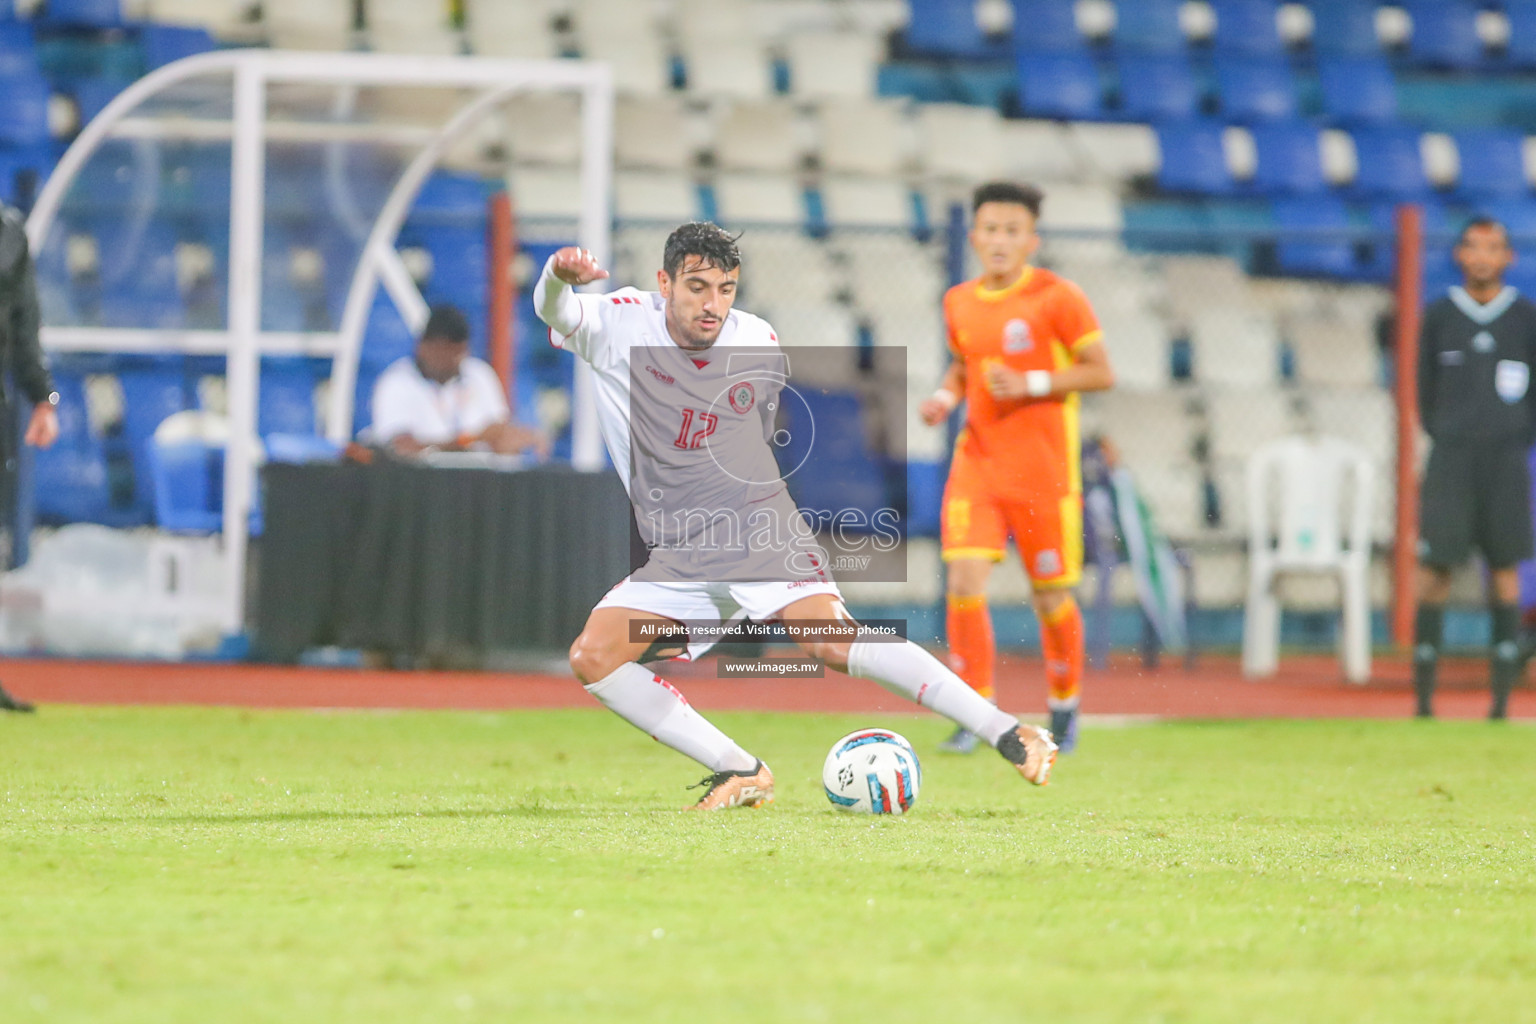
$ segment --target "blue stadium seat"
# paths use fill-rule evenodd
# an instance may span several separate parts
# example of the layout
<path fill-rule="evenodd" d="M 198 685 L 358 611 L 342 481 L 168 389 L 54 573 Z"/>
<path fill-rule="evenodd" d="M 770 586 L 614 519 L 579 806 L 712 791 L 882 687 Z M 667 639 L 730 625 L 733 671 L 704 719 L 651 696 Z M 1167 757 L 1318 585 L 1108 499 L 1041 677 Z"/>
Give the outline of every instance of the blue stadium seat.
<path fill-rule="evenodd" d="M 1093 60 L 1085 53 L 1021 53 L 1018 58 L 1018 72 L 1021 106 L 1030 116 L 1078 120 L 1102 119 L 1104 111 L 1099 75 Z"/>
<path fill-rule="evenodd" d="M 122 13 L 119 0 L 49 0 L 45 6 L 45 19 L 48 24 L 74 27 L 103 29 L 120 27 L 123 23 Z"/>
<path fill-rule="evenodd" d="M 1283 53 L 1284 47 L 1278 31 L 1277 14 L 1278 4 L 1273 0 L 1214 0 L 1213 7 L 1217 20 L 1214 42 L 1217 53 L 1237 53 L 1262 56 L 1278 56 Z"/>
<path fill-rule="evenodd" d="M 1221 56 L 1216 61 L 1215 70 L 1222 111 L 1228 120 L 1244 122 L 1294 118 L 1297 109 L 1296 84 L 1289 65 L 1284 58 L 1269 58 L 1253 56 Z"/>
<path fill-rule="evenodd" d="M 40 73 L 33 30 L 29 23 L 13 21 L 0 21 L 0 77 Z"/>
<path fill-rule="evenodd" d="M 1085 42 L 1077 27 L 1074 0 L 1014 0 L 1013 40 L 1016 53 L 1067 52 L 1083 50 Z"/>
<path fill-rule="evenodd" d="M 263 436 L 274 433 L 291 434 L 314 434 L 316 427 L 314 395 L 318 381 L 315 369 L 309 360 L 299 357 L 269 357 L 263 360 L 258 400 L 258 432 Z"/>
<path fill-rule="evenodd" d="M 283 433 L 273 433 L 264 436 L 263 441 L 266 451 L 267 462 L 289 464 L 337 460 L 344 446 L 312 433 L 297 434 Z"/>
<path fill-rule="evenodd" d="M 1376 3 L 1372 0 L 1314 0 L 1309 5 L 1314 21 L 1311 46 L 1320 54 L 1345 55 L 1379 55 L 1381 48 L 1375 25 Z"/>
<path fill-rule="evenodd" d="M 106 462 L 101 440 L 90 433 L 83 378 L 56 365 L 52 369 L 55 386 L 62 399 L 58 408 L 59 436 L 51 447 L 35 451 L 34 480 L 37 515 L 46 522 L 108 522 L 110 497 Z"/>
<path fill-rule="evenodd" d="M 1453 218 L 1443 203 L 1431 195 L 1417 202 L 1422 214 L 1425 268 L 1439 267 L 1435 274 L 1442 277 L 1451 272 L 1459 281 L 1460 273 L 1449 260 L 1454 233 L 1460 228 L 1459 218 Z M 1369 204 L 1367 218 L 1374 237 L 1370 256 L 1362 270 L 1362 276 L 1381 282 L 1390 282 L 1395 274 L 1397 229 L 1396 220 L 1399 203 L 1392 201 L 1380 201 Z"/>
<path fill-rule="evenodd" d="M 102 321 L 105 326 L 175 328 L 184 325 L 185 313 L 177 276 L 176 251 L 178 240 L 173 225 L 164 220 L 151 220 L 146 223 L 127 218 L 102 218 L 87 227 L 97 240 L 101 292 Z"/>
<path fill-rule="evenodd" d="M 1513 245 L 1517 251 L 1526 254 L 1529 258 L 1521 261 L 1536 264 L 1536 199 L 1525 197 L 1505 197 L 1487 201 L 1479 205 L 1478 212 L 1502 223 L 1508 231 Z"/>
<path fill-rule="evenodd" d="M 1223 140 L 1223 126 L 1216 122 L 1200 120 L 1169 122 L 1156 126 L 1161 158 L 1157 181 L 1163 191 L 1212 195 L 1228 195 L 1236 189 L 1226 162 Z"/>
<path fill-rule="evenodd" d="M 1511 129 L 1486 128 L 1456 131 L 1454 137 L 1459 156 L 1460 170 L 1456 191 L 1464 199 L 1475 201 L 1490 197 L 1524 195 L 1529 191 L 1524 169 L 1522 133 Z"/>
<path fill-rule="evenodd" d="M 805 405 L 790 402 L 785 408 L 791 442 L 779 450 L 781 467 L 802 466 L 786 480 L 798 505 L 814 514 L 834 515 L 842 509 L 856 509 L 871 515 L 885 504 L 886 490 L 881 458 L 866 446 L 860 399 L 852 392 L 824 393 L 811 389 L 804 391 Z M 797 429 L 796 417 L 808 415 L 815 421 L 815 431 Z"/>
<path fill-rule="evenodd" d="M 1482 61 L 1482 45 L 1476 30 L 1477 5 L 1463 0 L 1408 0 L 1404 4 L 1414 24 L 1408 51 L 1410 59 L 1421 66 L 1458 70 L 1475 69 Z"/>
<path fill-rule="evenodd" d="M 1272 208 L 1278 233 L 1277 259 L 1280 270 L 1286 274 L 1350 277 L 1358 271 L 1354 243 L 1347 233 L 1351 226 L 1349 211 L 1342 201 L 1331 195 L 1276 200 Z M 1286 231 L 1296 233 L 1288 237 Z"/>
<path fill-rule="evenodd" d="M 909 0 L 910 17 L 905 39 L 907 48 L 916 54 L 937 57 L 980 59 L 995 58 L 1004 54 L 998 44 L 987 38 L 976 21 L 974 3 L 969 0 Z"/>
<path fill-rule="evenodd" d="M 1264 194 L 1273 196 L 1314 194 L 1327 190 L 1327 183 L 1323 176 L 1317 128 L 1308 122 L 1295 121 L 1257 125 L 1252 131 L 1257 157 L 1257 165 L 1252 185 Z"/>
<path fill-rule="evenodd" d="M 97 76 L 75 81 L 71 88 L 79 115 L 79 122 L 82 127 L 96 117 L 106 105 L 130 84 L 128 81 L 110 77 Z"/>
<path fill-rule="evenodd" d="M 360 362 L 374 372 L 380 371 L 400 357 L 410 355 L 414 352 L 416 339 L 389 298 L 381 290 L 375 299 L 364 336 Z"/>
<path fill-rule="evenodd" d="M 1132 3 L 1120 3 L 1116 5 L 1116 23 L 1112 40 L 1116 47 L 1147 52 L 1168 52 L 1182 50 L 1187 43 L 1180 23 L 1179 11 L 1182 0 L 1136 0 Z"/>
<path fill-rule="evenodd" d="M 1352 133 L 1357 153 L 1358 172 L 1353 190 L 1364 197 L 1390 197 L 1404 199 L 1421 198 L 1430 192 L 1422 161 L 1418 131 L 1403 127 L 1375 127 L 1358 129 Z"/>
<path fill-rule="evenodd" d="M 1329 118 L 1340 124 L 1386 123 L 1396 120 L 1398 110 L 1394 77 L 1390 66 L 1385 58 L 1378 56 L 1323 56 L 1317 62 L 1322 107 Z"/>
<path fill-rule="evenodd" d="M 195 407 L 187 375 L 175 361 L 163 360 L 123 368 L 118 374 L 124 400 L 123 431 L 135 477 L 135 505 L 146 514 L 152 512 L 155 506 L 151 444 L 154 431 L 167 416 Z"/>
<path fill-rule="evenodd" d="M 151 71 L 189 56 L 217 49 L 217 43 L 207 30 L 201 27 L 157 24 L 146 23 L 139 27 L 139 41 L 143 54 L 146 71 Z"/>
<path fill-rule="evenodd" d="M 415 200 L 410 216 L 413 221 L 424 221 L 437 217 L 485 216 L 488 193 L 485 181 L 477 176 L 439 170 L 428 177 Z"/>
<path fill-rule="evenodd" d="M 1529 70 L 1536 67 L 1536 0 L 1505 0 L 1503 7 L 1509 26 L 1509 36 L 1504 56 L 1505 63 L 1516 68 Z"/>
<path fill-rule="evenodd" d="M 1201 95 L 1200 85 L 1187 59 L 1181 54 L 1124 53 L 1117 56 L 1121 115 L 1132 120 L 1151 121 L 1188 119 L 1199 114 Z"/>
<path fill-rule="evenodd" d="M 162 529 L 175 532 L 206 534 L 219 532 L 222 526 L 225 449 L 202 441 L 186 441 L 167 444 L 152 442 L 148 451 L 153 483 L 155 521 Z"/>
<path fill-rule="evenodd" d="M 39 72 L 17 72 L 0 78 L 0 142 L 18 145 L 27 145 L 45 142 L 50 136 L 48 113 L 50 91 L 47 83 Z"/>
<path fill-rule="evenodd" d="M 163 146 L 160 159 L 162 169 L 160 196 L 161 203 L 172 212 L 207 218 L 217 225 L 216 234 L 227 235 L 229 222 L 231 164 L 229 147 L 202 143 L 174 143 Z"/>

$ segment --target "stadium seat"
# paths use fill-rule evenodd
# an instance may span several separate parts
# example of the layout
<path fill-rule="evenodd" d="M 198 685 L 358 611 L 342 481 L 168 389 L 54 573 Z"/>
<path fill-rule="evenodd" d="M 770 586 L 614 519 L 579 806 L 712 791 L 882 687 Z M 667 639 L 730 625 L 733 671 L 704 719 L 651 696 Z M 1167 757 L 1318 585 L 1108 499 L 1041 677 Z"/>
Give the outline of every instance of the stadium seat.
<path fill-rule="evenodd" d="M 1307 194 L 1323 191 L 1327 186 L 1323 174 L 1317 129 L 1308 122 L 1296 121 L 1256 125 L 1251 131 L 1257 157 L 1257 166 L 1252 182 L 1253 187 L 1266 195 Z"/>
<path fill-rule="evenodd" d="M 1228 168 L 1223 142 L 1223 126 L 1213 121 L 1193 120 L 1160 124 L 1156 129 L 1161 159 L 1157 180 L 1160 188 L 1167 192 L 1224 195 L 1235 192 L 1235 184 Z"/>
<path fill-rule="evenodd" d="M 1504 53 L 1504 61 L 1514 68 L 1528 70 L 1536 67 L 1536 0 L 1505 0 L 1502 6 L 1509 28 L 1509 34 Z"/>
<path fill-rule="evenodd" d="M 1005 48 L 1001 43 L 988 39 L 977 22 L 974 3 L 969 0 L 909 0 L 910 15 L 904 37 L 905 48 L 916 55 L 966 59 L 994 59 L 1005 54 Z"/>
<path fill-rule="evenodd" d="M 375 376 L 398 358 L 409 356 L 415 351 L 416 339 L 391 300 L 381 291 L 375 298 L 363 339 L 360 357 L 360 367 L 364 367 Z M 359 369 L 359 376 L 363 376 L 363 369 Z"/>
<path fill-rule="evenodd" d="M 1410 59 L 1421 66 L 1466 71 L 1478 67 L 1482 60 L 1482 45 L 1476 29 L 1477 5 L 1463 0 L 1406 0 L 1404 6 L 1412 20 L 1413 28 L 1408 50 Z"/>
<path fill-rule="evenodd" d="M 103 326 L 135 328 L 154 327 L 174 328 L 182 326 L 184 315 L 177 272 L 177 237 L 173 226 L 164 220 L 136 221 L 108 217 L 89 224 L 86 229 L 96 240 Z"/>
<path fill-rule="evenodd" d="M 143 52 L 146 71 L 151 71 L 180 59 L 216 49 L 217 43 L 205 28 L 192 26 L 163 25 L 145 23 L 138 30 L 140 48 Z"/>
<path fill-rule="evenodd" d="M 75 81 L 71 88 L 78 113 L 79 124 L 83 127 L 96 117 L 106 105 L 130 83 L 116 78 L 98 76 Z"/>
<path fill-rule="evenodd" d="M 1352 133 L 1358 156 L 1358 170 L 1354 190 L 1364 197 L 1390 197 L 1406 199 L 1423 197 L 1429 190 L 1421 153 L 1419 134 L 1412 129 L 1400 127 L 1374 127 L 1358 129 Z"/>
<path fill-rule="evenodd" d="M 835 31 L 831 32 L 800 32 L 790 36 L 785 45 L 789 69 L 791 94 L 804 98 L 848 97 L 861 98 L 875 95 L 880 61 L 883 48 L 879 37 L 864 32 Z"/>
<path fill-rule="evenodd" d="M 819 164 L 824 170 L 835 173 L 882 176 L 894 176 L 906 168 L 911 156 L 906 103 L 899 101 L 850 99 L 825 100 L 817 108 Z"/>
<path fill-rule="evenodd" d="M 314 462 L 335 461 L 340 457 L 343 447 L 327 438 L 310 433 L 295 434 L 271 433 L 263 437 L 267 463 L 293 464 Z"/>
<path fill-rule="evenodd" d="M 1074 0 L 1014 0 L 1012 35 L 1015 53 L 1069 52 L 1083 50 L 1085 40 L 1078 29 Z"/>
<path fill-rule="evenodd" d="M 1217 53 L 1263 56 L 1281 56 L 1284 49 L 1278 30 L 1278 4 L 1273 0 L 1216 0 L 1212 5 L 1216 20 L 1214 44 Z"/>
<path fill-rule="evenodd" d="M 616 173 L 614 185 L 615 214 L 619 219 L 629 221 L 654 221 L 676 223 L 697 219 L 700 215 L 697 191 L 690 176 L 682 172 L 646 170 L 622 170 Z"/>
<path fill-rule="evenodd" d="M 1302 385 L 1315 386 L 1368 388 L 1378 384 L 1381 372 L 1381 364 L 1374 332 L 1363 332 L 1330 316 L 1312 315 L 1293 319 L 1288 328 L 1287 335 L 1296 361 L 1296 378 Z"/>
<path fill-rule="evenodd" d="M 1511 129 L 1488 128 L 1456 131 L 1453 136 L 1459 157 L 1459 174 L 1456 187 L 1457 196 L 1474 203 L 1492 197 L 1525 195 L 1529 192 L 1522 152 L 1525 137 L 1520 133 Z"/>
<path fill-rule="evenodd" d="M 209 534 L 221 531 L 223 503 L 224 447 L 201 440 L 163 442 L 156 440 L 150 445 L 150 461 L 153 483 L 155 521 L 161 529 L 178 533 Z"/>
<path fill-rule="evenodd" d="M 1222 113 L 1229 121 L 1250 122 L 1286 119 L 1295 116 L 1297 109 L 1296 82 L 1285 58 L 1269 58 L 1254 56 L 1219 56 L 1215 66 L 1217 85 Z"/>
<path fill-rule="evenodd" d="M 316 428 L 315 393 L 318 381 L 314 366 L 307 359 L 290 357 L 269 357 L 263 360 L 258 399 L 258 433 L 313 434 Z"/>
<path fill-rule="evenodd" d="M 869 177 L 833 176 L 823 179 L 819 187 L 826 222 L 834 228 L 846 226 L 878 227 L 910 231 L 914 225 L 914 212 L 912 194 L 900 181 L 889 177 Z"/>
<path fill-rule="evenodd" d="M 621 96 L 617 101 L 614 123 L 615 161 L 620 168 L 642 168 L 679 171 L 692 167 L 697 157 L 697 147 L 688 141 L 697 134 L 690 122 L 690 115 L 680 98 L 673 96 L 645 97 Z"/>
<path fill-rule="evenodd" d="M 1314 197 L 1277 200 L 1273 205 L 1274 222 L 1278 229 L 1277 258 L 1280 271 L 1288 274 L 1348 277 L 1357 271 L 1353 241 L 1347 234 L 1351 225 L 1349 212 L 1342 200 L 1331 196 Z M 1322 237 L 1307 237 L 1316 232 Z"/>
<path fill-rule="evenodd" d="M 841 276 L 834 268 L 831 253 L 826 245 L 796 230 L 756 230 L 744 235 L 740 242 L 746 271 L 741 286 L 743 303 L 747 309 L 765 308 L 786 303 L 833 304 L 842 286 Z"/>
<path fill-rule="evenodd" d="M 51 447 L 34 452 L 34 483 L 37 516 L 45 522 L 107 521 L 110 498 L 106 462 L 101 440 L 92 433 L 87 412 L 86 390 L 81 376 L 56 365 L 52 368 L 55 388 L 61 396 L 58 408 L 59 436 Z"/>
<path fill-rule="evenodd" d="M 1375 21 L 1376 3 L 1372 0 L 1314 0 L 1309 6 L 1314 22 L 1312 45 L 1319 54 L 1373 56 L 1381 52 Z"/>
<path fill-rule="evenodd" d="M 128 448 L 135 479 L 135 505 L 145 515 L 154 510 L 153 472 L 150 449 L 154 432 L 168 416 L 194 407 L 195 403 L 189 391 L 187 377 L 179 361 L 168 359 L 122 368 L 117 375 L 123 394 L 123 435 Z"/>
<path fill-rule="evenodd" d="M 1042 184 L 1061 182 L 1081 183 L 1089 170 L 1067 126 L 1055 121 L 1011 119 L 1002 122 L 1000 129 L 1001 160 L 1006 177 Z"/>
<path fill-rule="evenodd" d="M 719 216 L 722 223 L 745 226 L 759 224 L 792 225 L 804 226 L 807 220 L 805 197 L 800 184 L 794 176 L 761 174 L 721 174 L 716 177 L 714 184 Z"/>
<path fill-rule="evenodd" d="M 1086 231 L 1104 235 L 1117 235 L 1124 226 L 1118 190 L 1111 186 L 1090 183 L 1078 184 L 1056 184 L 1047 190 L 1039 221 L 1042 227 L 1067 231 Z"/>
<path fill-rule="evenodd" d="M 525 217 L 570 220 L 574 221 L 580 217 L 583 205 L 579 176 L 567 169 L 515 166 L 511 172 L 512 196 L 520 215 Z"/>
<path fill-rule="evenodd" d="M 1021 108 L 1030 116 L 1070 119 L 1096 119 L 1103 116 L 1103 99 L 1098 71 L 1092 59 L 1084 53 L 1053 53 L 1021 52 L 1017 59 L 1017 67 Z"/>
<path fill-rule="evenodd" d="M 8 78 L 14 76 L 40 73 L 32 25 L 26 22 L 0 21 L 0 77 Z"/>
<path fill-rule="evenodd" d="M 266 34 L 274 46 L 287 49 L 340 51 L 350 49 L 353 33 L 353 4 L 337 0 L 264 0 L 261 6 Z"/>
<path fill-rule="evenodd" d="M 749 37 L 696 43 L 683 52 L 687 89 L 695 96 L 713 98 L 722 96 L 743 99 L 766 99 L 774 92 L 773 73 L 768 55 L 762 44 L 753 37 Z"/>
<path fill-rule="evenodd" d="M 475 53 L 485 56 L 531 59 L 550 59 L 558 56 L 558 46 L 552 28 L 552 12 L 546 5 L 533 3 L 507 3 L 502 0 L 470 0 L 464 6 L 465 36 Z"/>
<path fill-rule="evenodd" d="M 49 0 L 43 8 L 45 23 L 76 28 L 107 29 L 120 27 L 123 23 L 122 13 L 119 0 Z"/>
<path fill-rule="evenodd" d="M 1186 41 L 1180 21 L 1181 0 L 1137 0 L 1132 3 L 1120 3 L 1116 5 L 1116 23 L 1113 35 L 1113 42 L 1117 48 L 1147 52 L 1168 52 L 1182 50 Z"/>
<path fill-rule="evenodd" d="M 1211 390 L 1205 397 L 1206 417 L 1210 432 L 1211 452 L 1219 460 L 1246 462 L 1259 448 L 1296 431 L 1297 426 L 1290 395 L 1276 388 L 1246 388 Z"/>
<path fill-rule="evenodd" d="M 50 137 L 49 112 L 50 91 L 47 83 L 40 74 L 33 72 L 7 75 L 0 78 L 0 142 L 16 145 L 28 145 L 46 142 Z"/>
<path fill-rule="evenodd" d="M 417 0 L 368 0 L 365 6 L 366 26 L 370 47 L 377 52 L 452 55 L 461 53 L 462 39 L 450 23 L 447 8 L 442 5 L 421 3 Z"/>
<path fill-rule="evenodd" d="M 605 62 L 610 66 L 616 90 L 624 94 L 658 97 L 671 89 L 673 75 L 672 60 L 661 38 L 653 32 L 640 35 L 625 35 L 606 31 L 599 34 L 583 33 L 582 55 L 585 59 Z"/>
<path fill-rule="evenodd" d="M 1206 306 L 1192 316 L 1190 337 L 1196 379 L 1207 385 L 1263 388 L 1275 384 L 1279 376 L 1280 339 L 1274 322 L 1248 308 L 1236 306 Z"/>
<path fill-rule="evenodd" d="M 1181 54 L 1147 53 L 1122 53 L 1116 59 L 1119 87 L 1119 113 L 1126 119 L 1144 121 L 1177 120 L 1198 115 L 1201 102 L 1201 89 L 1189 61 Z"/>
<path fill-rule="evenodd" d="M 1159 159 L 1156 134 L 1149 126 L 1140 124 L 1106 124 L 1076 123 L 1068 126 L 1074 148 L 1079 152 L 1090 173 L 1123 183 L 1128 183 L 1155 175 Z"/>
<path fill-rule="evenodd" d="M 961 104 L 921 104 L 917 111 L 918 150 L 924 171 L 929 177 L 963 181 L 982 181 L 997 177 L 1002 171 L 1002 143 L 1001 120 L 992 110 Z"/>
<path fill-rule="evenodd" d="M 1536 257 L 1536 200 L 1526 197 L 1503 197 L 1489 200 L 1479 206 L 1480 212 L 1502 223 L 1510 234 L 1512 244 L 1518 252 Z M 1528 260 L 1536 264 L 1536 258 Z"/>
<path fill-rule="evenodd" d="M 785 468 L 800 466 L 800 471 L 791 473 L 787 481 L 798 505 L 813 514 L 834 515 L 841 509 L 856 509 L 871 514 L 886 502 L 882 458 L 870 449 L 865 439 L 862 405 L 856 393 L 805 388 L 800 391 L 806 403 L 786 402 L 784 423 L 790 440 L 781 450 L 780 465 Z M 805 418 L 815 425 L 809 430 Z"/>
<path fill-rule="evenodd" d="M 1347 125 L 1366 123 L 1386 123 L 1396 120 L 1398 109 L 1394 77 L 1386 59 L 1379 56 L 1345 56 L 1320 57 L 1317 66 L 1323 111 L 1335 122 Z"/>
<path fill-rule="evenodd" d="M 806 157 L 802 141 L 804 136 L 794 104 L 785 100 L 739 101 L 729 104 L 716 122 L 713 149 L 715 166 L 728 171 L 792 172 L 802 169 Z"/>
<path fill-rule="evenodd" d="M 582 150 L 581 100 L 575 93 L 535 93 L 513 97 L 503 108 L 503 119 L 510 156 L 515 163 L 574 167 L 579 164 Z"/>

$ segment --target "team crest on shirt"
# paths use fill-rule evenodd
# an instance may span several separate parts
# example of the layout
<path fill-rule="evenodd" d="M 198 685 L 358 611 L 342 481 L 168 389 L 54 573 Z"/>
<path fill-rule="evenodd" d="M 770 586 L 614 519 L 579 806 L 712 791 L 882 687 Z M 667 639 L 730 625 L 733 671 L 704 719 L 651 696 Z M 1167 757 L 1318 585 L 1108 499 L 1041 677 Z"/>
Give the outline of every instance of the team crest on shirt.
<path fill-rule="evenodd" d="M 743 381 L 732 385 L 728 393 L 729 404 L 733 410 L 740 414 L 746 413 L 753 407 L 755 400 L 755 392 L 750 382 Z"/>
<path fill-rule="evenodd" d="M 1016 318 L 1008 321 L 1004 328 L 1003 335 L 1003 350 L 1007 353 L 1014 354 L 1027 352 L 1032 350 L 1034 346 L 1029 324 L 1025 320 Z"/>
<path fill-rule="evenodd" d="M 1493 351 L 1495 347 L 1495 340 L 1493 336 L 1490 332 L 1484 330 L 1479 332 L 1472 338 L 1472 346 L 1475 352 L 1486 353 Z"/>

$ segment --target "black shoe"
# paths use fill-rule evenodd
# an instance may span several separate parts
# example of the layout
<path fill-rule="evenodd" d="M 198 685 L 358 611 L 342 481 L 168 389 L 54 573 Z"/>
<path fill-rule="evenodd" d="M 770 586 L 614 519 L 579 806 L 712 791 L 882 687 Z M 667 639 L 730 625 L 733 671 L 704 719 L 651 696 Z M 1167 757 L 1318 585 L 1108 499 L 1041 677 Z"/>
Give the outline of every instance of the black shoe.
<path fill-rule="evenodd" d="M 32 703 L 15 698 L 0 686 L 0 711 L 24 713 L 30 713 L 35 711 L 35 707 Z"/>

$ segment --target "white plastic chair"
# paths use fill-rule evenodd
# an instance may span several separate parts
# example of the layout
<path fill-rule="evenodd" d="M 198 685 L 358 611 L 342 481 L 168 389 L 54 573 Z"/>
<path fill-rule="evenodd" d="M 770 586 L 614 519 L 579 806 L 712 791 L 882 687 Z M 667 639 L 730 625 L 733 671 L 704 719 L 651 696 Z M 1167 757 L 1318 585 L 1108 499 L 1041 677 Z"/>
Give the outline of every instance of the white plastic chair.
<path fill-rule="evenodd" d="M 1247 466 L 1250 553 L 1250 569 L 1242 657 L 1244 675 L 1251 678 L 1273 676 L 1279 662 L 1280 603 L 1274 589 L 1280 575 L 1290 573 L 1336 573 L 1341 587 L 1340 656 L 1346 679 L 1357 684 L 1369 680 L 1371 668 L 1369 571 L 1372 495 L 1375 474 L 1369 457 L 1357 447 L 1338 439 L 1290 437 L 1270 443 L 1254 453 Z M 1271 521 L 1272 499 L 1279 516 Z"/>

